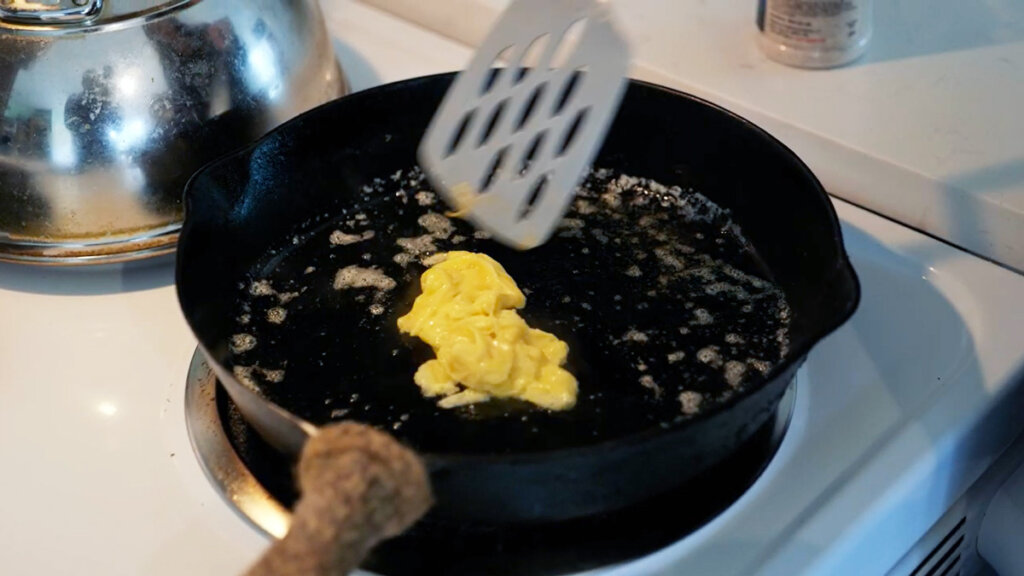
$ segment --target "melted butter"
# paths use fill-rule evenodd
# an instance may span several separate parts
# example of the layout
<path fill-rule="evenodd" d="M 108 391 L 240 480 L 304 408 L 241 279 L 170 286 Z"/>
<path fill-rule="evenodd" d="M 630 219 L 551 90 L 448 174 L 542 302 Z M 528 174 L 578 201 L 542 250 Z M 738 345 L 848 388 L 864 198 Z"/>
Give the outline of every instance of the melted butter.
<path fill-rule="evenodd" d="M 479 196 L 472 186 L 467 183 L 463 182 L 455 185 L 451 189 L 451 194 L 456 207 L 455 211 L 446 213 L 446 216 L 463 218 L 472 208 Z"/>
<path fill-rule="evenodd" d="M 562 367 L 567 357 L 568 345 L 552 334 L 530 327 L 515 310 L 525 306 L 525 296 L 501 265 L 487 255 L 453 250 L 429 268 L 420 278 L 422 294 L 417 297 L 410 312 L 397 320 L 399 331 L 418 337 L 431 346 L 437 356 L 419 367 L 413 378 L 425 396 L 432 397 L 442 396 L 439 405 L 446 408 L 483 401 L 492 397 L 521 399 L 550 410 L 566 410 L 576 405 L 577 379 Z"/>

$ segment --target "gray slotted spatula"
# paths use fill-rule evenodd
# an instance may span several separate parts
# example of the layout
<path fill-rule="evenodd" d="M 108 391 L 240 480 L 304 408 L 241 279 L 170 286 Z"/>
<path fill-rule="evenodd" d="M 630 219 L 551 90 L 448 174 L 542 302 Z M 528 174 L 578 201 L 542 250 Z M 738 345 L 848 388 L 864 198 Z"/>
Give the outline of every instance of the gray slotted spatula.
<path fill-rule="evenodd" d="M 513 0 L 465 69 L 454 80 L 419 145 L 419 161 L 442 196 L 472 222 L 506 244 L 525 250 L 541 244 L 552 235 L 575 193 L 576 186 L 600 146 L 624 92 L 629 61 L 628 45 L 615 29 L 605 0 Z M 494 68 L 504 61 L 508 67 Z"/>

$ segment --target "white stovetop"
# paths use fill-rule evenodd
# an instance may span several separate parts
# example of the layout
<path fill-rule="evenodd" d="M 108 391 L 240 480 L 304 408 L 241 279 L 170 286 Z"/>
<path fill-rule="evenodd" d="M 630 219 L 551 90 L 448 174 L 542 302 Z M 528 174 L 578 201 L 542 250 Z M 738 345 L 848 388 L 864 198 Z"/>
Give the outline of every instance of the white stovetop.
<path fill-rule="evenodd" d="M 769 470 L 743 499 L 698 534 L 649 558 L 613 571 L 619 574 L 677 574 L 682 568 L 694 573 L 744 574 L 762 563 L 769 574 L 836 573 L 889 566 L 933 522 L 944 501 L 959 494 L 987 465 L 985 458 L 960 458 L 965 442 L 984 454 L 997 453 L 1022 424 L 1010 420 L 998 435 L 975 438 L 966 434 L 986 411 L 1020 395 L 1021 386 L 1008 384 L 1023 369 L 1024 278 L 837 200 L 851 252 L 864 286 L 864 302 L 854 319 L 815 350 L 802 377 L 794 425 Z M 170 259 L 140 265 L 71 271 L 0 265 L 0 458 L 0 574 L 219 575 L 240 573 L 264 548 L 267 542 L 229 509 L 205 479 L 191 451 L 182 414 L 184 380 L 195 342 L 178 312 Z M 460 66 L 467 50 L 360 5 L 334 0 L 324 4 L 342 61 L 356 88 Z M 898 529 L 881 530 L 883 505 L 892 498 L 907 504 Z M 873 555 L 850 564 L 851 542 L 871 542 Z"/>
<path fill-rule="evenodd" d="M 756 47 L 755 0 L 611 0 L 634 49 L 634 76 L 694 93 L 716 102 L 756 122 L 795 150 L 834 194 L 1024 271 L 1024 36 L 1024 3 L 1017 0 L 875 0 L 875 36 L 865 57 L 849 67 L 823 71 L 796 70 L 768 60 Z M 475 47 L 507 0 L 366 0 Z"/>

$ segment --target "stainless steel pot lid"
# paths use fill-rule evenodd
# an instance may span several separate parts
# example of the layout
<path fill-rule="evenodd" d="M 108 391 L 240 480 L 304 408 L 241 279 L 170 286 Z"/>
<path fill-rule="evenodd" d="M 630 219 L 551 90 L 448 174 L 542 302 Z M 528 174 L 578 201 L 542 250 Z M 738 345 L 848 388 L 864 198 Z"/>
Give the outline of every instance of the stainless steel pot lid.
<path fill-rule="evenodd" d="M 181 196 L 187 178 L 205 163 L 251 142 L 285 120 L 345 93 L 344 81 L 316 0 L 237 2 L 230 0 L 0 0 L 0 260 L 47 264 L 91 264 L 142 258 L 172 251 L 183 216 Z"/>

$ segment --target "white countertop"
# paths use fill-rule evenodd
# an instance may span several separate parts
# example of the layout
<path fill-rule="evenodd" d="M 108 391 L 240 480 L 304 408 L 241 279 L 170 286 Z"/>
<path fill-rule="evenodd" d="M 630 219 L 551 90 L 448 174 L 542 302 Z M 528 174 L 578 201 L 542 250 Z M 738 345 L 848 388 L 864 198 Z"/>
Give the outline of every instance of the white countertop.
<path fill-rule="evenodd" d="M 701 95 L 753 120 L 789 145 L 806 161 L 833 194 L 1012 267 L 1024 271 L 1024 49 L 1024 3 L 1017 0 L 886 0 L 875 2 L 875 35 L 866 57 L 850 66 L 826 71 L 810 71 L 787 67 L 769 60 L 756 48 L 755 0 L 612 0 L 634 49 L 634 76 Z M 364 0 L 470 45 L 477 45 L 506 0 Z"/>

